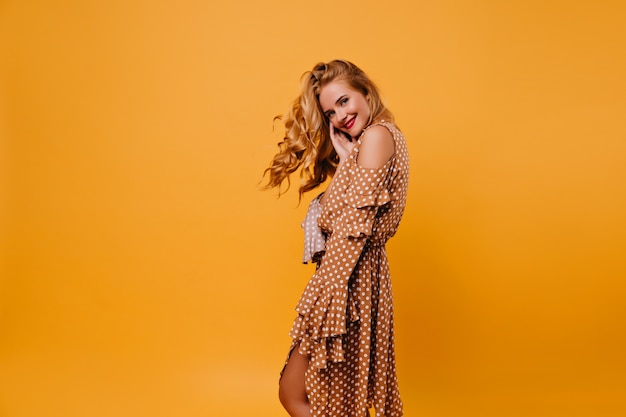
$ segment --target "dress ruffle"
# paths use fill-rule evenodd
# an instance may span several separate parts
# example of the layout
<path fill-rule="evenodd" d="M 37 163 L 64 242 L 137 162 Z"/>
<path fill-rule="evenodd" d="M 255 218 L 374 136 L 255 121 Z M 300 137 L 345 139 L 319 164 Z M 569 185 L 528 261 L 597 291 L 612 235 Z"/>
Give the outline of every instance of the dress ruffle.
<path fill-rule="evenodd" d="M 348 281 L 363 249 L 366 239 L 341 239 L 333 236 L 329 241 L 325 257 L 332 256 L 340 256 L 343 261 L 341 267 L 334 263 L 322 263 L 306 286 L 296 310 L 299 314 L 294 323 L 291 333 L 292 338 L 300 341 L 300 353 L 312 357 L 312 364 L 320 369 L 326 368 L 327 361 L 339 362 L 344 360 L 345 353 L 342 344 L 341 336 L 346 333 L 348 320 L 358 320 L 358 312 L 352 302 L 348 310 Z"/>

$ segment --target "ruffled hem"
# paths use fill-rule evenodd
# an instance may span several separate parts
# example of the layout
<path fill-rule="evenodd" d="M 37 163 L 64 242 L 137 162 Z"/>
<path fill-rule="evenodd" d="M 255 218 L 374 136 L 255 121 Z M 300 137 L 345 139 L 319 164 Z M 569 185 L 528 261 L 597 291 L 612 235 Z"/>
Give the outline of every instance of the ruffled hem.
<path fill-rule="evenodd" d="M 311 357 L 314 365 L 320 369 L 325 368 L 328 361 L 336 362 L 344 360 L 344 353 L 342 343 L 342 335 L 346 334 L 348 323 L 359 320 L 359 312 L 348 292 L 348 281 L 357 262 L 362 252 L 362 247 L 365 243 L 366 239 L 351 241 L 348 245 L 344 239 L 332 238 L 329 244 L 328 253 L 342 257 L 346 263 L 339 272 L 335 267 L 323 263 L 308 283 L 295 310 L 299 313 L 294 323 L 290 334 L 292 338 L 300 343 L 300 352 Z"/>
<path fill-rule="evenodd" d="M 303 295 L 296 309 L 302 318 L 297 318 L 300 322 L 298 327 L 305 330 L 305 336 L 315 340 L 320 340 L 323 338 L 341 335 L 346 332 L 347 283 L 343 289 L 338 284 L 322 281 L 317 273 L 309 282 L 306 287 Z"/>
<path fill-rule="evenodd" d="M 297 337 L 300 329 L 306 329 L 306 318 L 300 314 L 296 319 L 290 335 L 294 338 L 294 344 L 300 345 L 298 349 L 299 353 L 310 358 L 310 363 L 318 369 L 323 369 L 327 367 L 328 362 L 340 362 L 345 360 L 345 353 L 341 335 L 330 337 L 324 337 L 316 339 L 309 337 Z"/>
<path fill-rule="evenodd" d="M 299 345 L 299 353 L 310 357 L 313 365 L 319 369 L 324 369 L 328 362 L 340 362 L 345 360 L 345 353 L 343 345 L 343 336 L 346 332 L 345 327 L 335 325 L 337 323 L 327 322 L 325 326 L 318 326 L 312 325 L 319 321 L 310 315 L 299 314 L 295 320 L 289 335 L 294 339 L 294 345 Z M 349 300 L 348 319 L 351 322 L 359 320 L 359 315 L 358 310 L 355 304 Z M 345 324 L 345 315 L 342 315 L 344 319 Z M 328 328 L 328 332 L 323 330 Z"/>

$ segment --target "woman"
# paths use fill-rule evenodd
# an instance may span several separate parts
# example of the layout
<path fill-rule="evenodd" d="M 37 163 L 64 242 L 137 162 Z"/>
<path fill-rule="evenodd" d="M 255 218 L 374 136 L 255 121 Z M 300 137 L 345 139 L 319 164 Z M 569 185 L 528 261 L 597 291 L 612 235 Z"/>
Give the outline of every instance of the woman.
<path fill-rule="evenodd" d="M 317 261 L 317 269 L 308 283 L 296 308 L 298 314 L 290 333 L 293 339 L 288 358 L 280 380 L 279 398 L 292 417 L 326 416 L 368 416 L 368 408 L 375 407 L 377 416 L 401 416 L 403 412 L 397 385 L 394 350 L 392 295 L 385 243 L 396 231 L 405 206 L 409 171 L 409 161 L 404 137 L 393 122 L 393 117 L 382 102 L 377 88 L 363 71 L 350 62 L 337 60 L 317 65 L 303 75 L 300 95 L 284 118 L 286 134 L 266 173 L 269 177 L 267 188 L 279 187 L 299 168 L 301 180 L 300 195 L 321 185 L 329 176 L 333 178 L 326 191 L 312 201 L 305 222 L 305 261 Z"/>

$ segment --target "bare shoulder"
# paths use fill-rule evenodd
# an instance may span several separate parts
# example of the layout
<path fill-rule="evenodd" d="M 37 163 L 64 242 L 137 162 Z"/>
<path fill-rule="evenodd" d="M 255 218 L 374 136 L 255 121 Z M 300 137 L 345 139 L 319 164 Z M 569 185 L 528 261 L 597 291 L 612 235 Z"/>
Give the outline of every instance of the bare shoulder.
<path fill-rule="evenodd" d="M 379 125 L 375 125 L 366 130 L 361 139 L 361 145 L 359 150 L 358 159 L 359 165 L 365 168 L 381 168 L 392 157 L 395 151 L 395 143 L 392 133 L 386 127 Z"/>

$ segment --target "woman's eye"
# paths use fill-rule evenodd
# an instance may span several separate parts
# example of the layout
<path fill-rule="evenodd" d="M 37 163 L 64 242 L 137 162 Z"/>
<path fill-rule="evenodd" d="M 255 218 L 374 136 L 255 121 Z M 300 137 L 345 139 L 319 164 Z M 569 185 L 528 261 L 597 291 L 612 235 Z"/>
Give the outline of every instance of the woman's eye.
<path fill-rule="evenodd" d="M 333 117 L 335 113 L 334 111 L 331 111 L 327 113 L 327 116 L 329 119 Z"/>
<path fill-rule="evenodd" d="M 348 98 L 344 98 L 341 102 L 342 105 L 347 103 L 348 102 Z"/>

